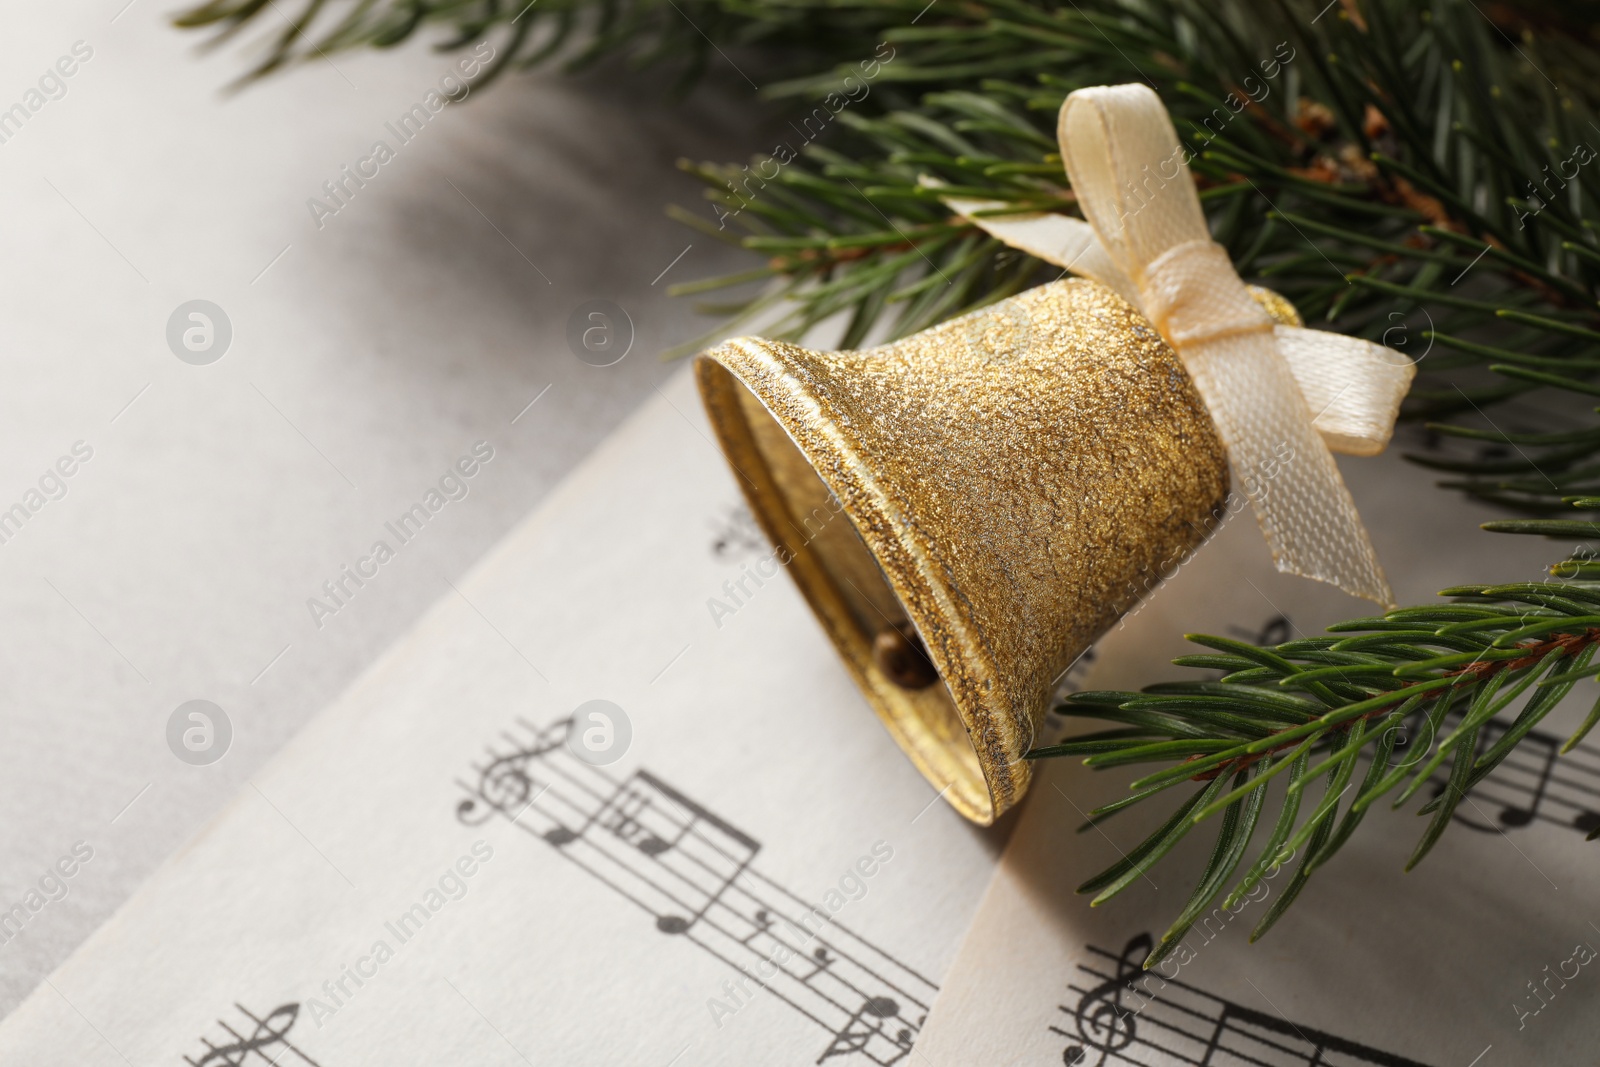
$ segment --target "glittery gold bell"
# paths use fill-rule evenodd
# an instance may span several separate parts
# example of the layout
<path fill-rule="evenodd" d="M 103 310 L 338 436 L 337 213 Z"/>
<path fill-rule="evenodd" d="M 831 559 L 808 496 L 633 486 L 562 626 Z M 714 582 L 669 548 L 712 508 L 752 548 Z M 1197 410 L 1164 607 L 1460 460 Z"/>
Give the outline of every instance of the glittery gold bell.
<path fill-rule="evenodd" d="M 1086 648 L 1209 532 L 1228 492 L 1228 458 L 1206 409 L 1177 356 L 1136 309 L 1099 283 L 1075 279 L 1049 284 L 892 344 L 860 351 L 821 352 L 752 337 L 726 342 L 696 360 L 697 381 L 712 423 L 753 511 L 876 711 L 918 768 L 969 820 L 988 825 L 1020 799 L 1030 779 L 1028 751 L 1059 678 Z"/>

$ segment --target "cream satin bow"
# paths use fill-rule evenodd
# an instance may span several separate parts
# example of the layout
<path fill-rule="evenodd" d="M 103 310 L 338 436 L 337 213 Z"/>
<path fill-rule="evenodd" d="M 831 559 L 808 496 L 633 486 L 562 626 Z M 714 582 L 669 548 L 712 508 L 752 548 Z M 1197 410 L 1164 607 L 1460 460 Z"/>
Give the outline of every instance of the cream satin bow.
<path fill-rule="evenodd" d="M 1140 83 L 1079 89 L 1066 98 L 1057 129 L 1066 171 L 1087 223 L 1059 215 L 980 217 L 977 212 L 1006 208 L 1005 203 L 946 198 L 947 205 L 1005 243 L 1107 286 L 1140 309 L 1178 353 L 1207 404 L 1241 484 L 1247 489 L 1279 570 L 1330 583 L 1352 594 L 1391 606 L 1392 593 L 1330 451 L 1374 456 L 1386 446 L 1415 370 L 1410 361 L 1391 349 L 1345 335 L 1275 324 L 1239 277 L 1224 249 L 1211 240 L 1181 145 L 1158 94 Z"/>

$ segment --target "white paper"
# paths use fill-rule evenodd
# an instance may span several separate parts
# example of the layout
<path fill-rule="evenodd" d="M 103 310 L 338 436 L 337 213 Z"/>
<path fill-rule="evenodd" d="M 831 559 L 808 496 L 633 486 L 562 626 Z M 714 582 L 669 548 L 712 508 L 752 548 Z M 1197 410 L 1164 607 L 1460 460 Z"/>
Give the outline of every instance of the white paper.
<path fill-rule="evenodd" d="M 1216 907 L 1155 970 L 1140 972 L 1144 957 L 1182 909 L 1203 867 L 1217 830 L 1203 825 L 1140 883 L 1095 909 L 1074 888 L 1130 850 L 1170 814 L 1176 801 L 1158 798 L 1080 834 L 1087 811 L 1125 794 L 1125 785 L 1157 765 L 1093 772 L 1074 759 L 1053 760 L 1031 790 L 1011 842 L 918 1044 L 918 1063 L 934 1067 L 1038 1065 L 1433 1065 L 1437 1067 L 1593 1063 L 1600 1040 L 1600 963 L 1579 963 L 1578 945 L 1600 948 L 1600 850 L 1583 837 L 1600 819 L 1600 747 L 1592 741 L 1550 765 L 1550 745 L 1532 736 L 1469 799 L 1432 853 L 1410 875 L 1401 871 L 1427 821 L 1414 816 L 1427 792 L 1396 814 L 1377 804 L 1351 840 L 1317 873 L 1278 924 L 1253 946 L 1248 935 L 1291 876 L 1292 862 L 1233 914 Z M 1207 651 L 1182 640 L 1188 631 L 1273 643 L 1318 633 L 1327 623 L 1371 613 L 1358 603 L 1276 572 L 1249 516 L 1231 523 L 1138 612 L 1100 642 L 1091 663 L 1074 672 L 1075 689 L 1126 689 L 1203 675 L 1169 665 L 1173 655 Z M 1468 580 L 1539 580 L 1567 546 L 1540 539 L 1486 534 L 1473 527 L 1493 514 L 1430 486 L 1433 476 L 1392 456 L 1343 464 L 1403 604 L 1428 602 L 1434 589 Z M 1539 727 L 1539 736 L 1564 740 L 1598 695 L 1588 681 Z M 1279 808 L 1270 800 L 1255 834 L 1259 846 Z"/>
<path fill-rule="evenodd" d="M 992 869 L 998 839 L 966 824 L 941 802 L 880 727 L 787 578 L 742 579 L 766 548 L 752 533 L 685 373 L 680 375 L 331 707 L 327 709 L 0 1027 L 0 1064 L 256 1065 L 795 1064 L 903 1061 Z M 623 708 L 633 738 L 617 763 L 593 767 L 560 742 L 573 709 L 600 698 Z M 715 624 L 705 602 L 742 582 L 738 611 Z"/>

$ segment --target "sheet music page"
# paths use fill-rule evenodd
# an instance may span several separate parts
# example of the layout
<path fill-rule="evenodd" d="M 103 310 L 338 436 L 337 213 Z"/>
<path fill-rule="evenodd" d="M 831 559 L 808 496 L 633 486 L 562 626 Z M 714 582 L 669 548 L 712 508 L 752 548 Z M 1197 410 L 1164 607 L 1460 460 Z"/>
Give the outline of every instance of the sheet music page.
<path fill-rule="evenodd" d="M 1250 946 L 1249 935 L 1295 867 L 1291 863 L 1229 913 L 1217 905 L 1154 970 L 1140 971 L 1143 959 L 1182 909 L 1204 866 L 1217 829 L 1204 825 L 1130 890 L 1095 908 L 1073 889 L 1141 841 L 1172 812 L 1173 801 L 1155 800 L 1080 834 L 1086 811 L 1124 795 L 1126 783 L 1153 767 L 1092 771 L 1075 759 L 1052 760 L 1031 791 L 1014 834 L 916 1048 L 923 1067 L 1055 1065 L 1428 1065 L 1442 1067 L 1593 1063 L 1600 1040 L 1600 966 L 1590 966 L 1600 945 L 1600 852 L 1583 838 L 1600 820 L 1600 746 L 1592 740 L 1565 757 L 1551 758 L 1597 697 L 1588 681 L 1476 791 L 1430 855 L 1409 875 L 1402 870 L 1427 821 L 1414 815 L 1428 791 L 1397 813 L 1376 804 L 1352 839 L 1321 869 L 1265 939 Z M 1372 613 L 1369 606 L 1275 571 L 1262 538 L 1247 514 L 1231 522 L 1138 612 L 1106 636 L 1070 679 L 1073 689 L 1127 689 L 1201 674 L 1167 662 L 1198 647 L 1183 642 L 1185 632 L 1204 632 L 1269 643 L 1314 635 L 1331 622 Z M 1386 457 L 1342 465 L 1402 603 L 1427 603 L 1437 589 L 1466 580 L 1537 580 L 1569 547 L 1556 542 L 1479 532 L 1474 524 L 1496 515 L 1431 486 L 1434 476 L 1395 455 L 1419 444 L 1401 439 Z M 1086 720 L 1068 729 L 1086 732 L 1106 725 Z M 1261 817 L 1268 825 L 1279 809 L 1273 798 Z"/>
<path fill-rule="evenodd" d="M 680 374 L 282 754 L 0 1027 L 0 1064 L 340 1067 L 347 1065 L 886 1064 L 904 1061 L 992 870 L 999 844 L 949 811 L 879 725 L 786 576 L 760 564 L 768 552 L 705 425 L 688 374 Z"/>

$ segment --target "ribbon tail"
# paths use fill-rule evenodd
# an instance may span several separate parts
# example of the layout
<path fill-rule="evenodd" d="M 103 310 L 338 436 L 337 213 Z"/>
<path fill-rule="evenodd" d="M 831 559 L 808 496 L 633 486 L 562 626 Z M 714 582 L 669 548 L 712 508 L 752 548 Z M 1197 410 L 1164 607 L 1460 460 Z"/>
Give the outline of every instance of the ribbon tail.
<path fill-rule="evenodd" d="M 1317 429 L 1331 451 L 1368 457 L 1382 452 L 1391 437 L 1400 408 L 1415 375 L 1415 366 L 1409 358 L 1385 346 L 1335 333 L 1278 325 L 1274 332 L 1279 351 L 1304 396 Z"/>
<path fill-rule="evenodd" d="M 1135 307 L 1139 307 L 1139 293 L 1131 280 L 1106 251 L 1090 225 L 1080 220 L 1052 213 L 984 216 L 980 212 L 1004 210 L 1010 206 L 1004 202 L 942 198 L 946 206 L 998 240 L 1029 255 L 1105 285 Z"/>
<path fill-rule="evenodd" d="M 1229 453 L 1235 475 L 1235 490 L 1244 492 L 1251 502 L 1279 570 L 1332 584 L 1351 594 L 1392 608 L 1393 597 L 1374 550 L 1329 449 L 1313 425 L 1312 414 L 1287 363 L 1278 353 L 1273 332 L 1231 336 L 1185 346 L 1181 353 L 1188 372 L 1196 382 Z"/>

